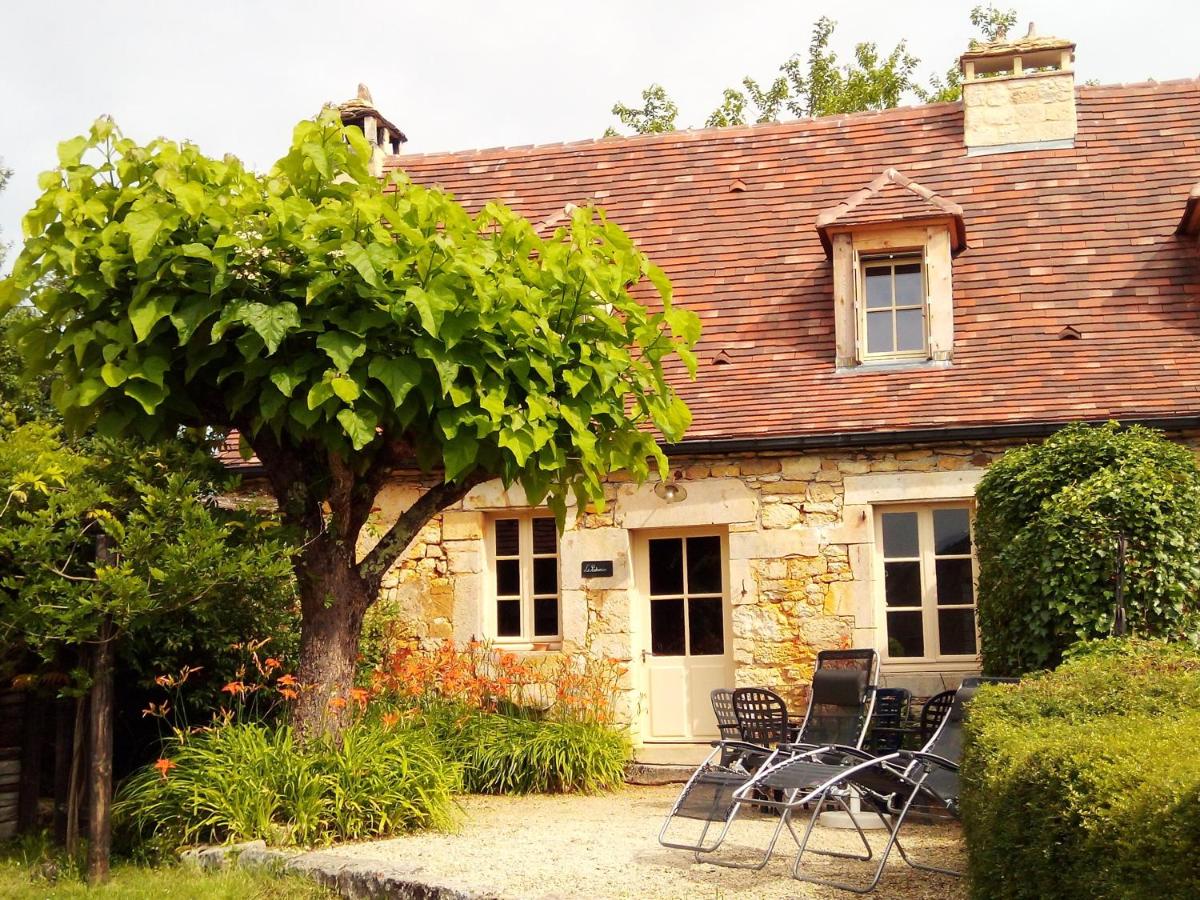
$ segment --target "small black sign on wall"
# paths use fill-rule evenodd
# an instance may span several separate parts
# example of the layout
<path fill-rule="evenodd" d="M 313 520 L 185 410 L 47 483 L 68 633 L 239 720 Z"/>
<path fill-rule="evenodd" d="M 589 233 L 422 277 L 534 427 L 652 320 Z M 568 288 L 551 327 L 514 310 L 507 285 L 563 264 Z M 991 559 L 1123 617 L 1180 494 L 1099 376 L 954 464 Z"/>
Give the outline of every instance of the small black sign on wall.
<path fill-rule="evenodd" d="M 588 560 L 582 562 L 582 569 L 581 574 L 583 578 L 591 578 L 612 577 L 614 572 L 614 565 L 612 560 Z"/>

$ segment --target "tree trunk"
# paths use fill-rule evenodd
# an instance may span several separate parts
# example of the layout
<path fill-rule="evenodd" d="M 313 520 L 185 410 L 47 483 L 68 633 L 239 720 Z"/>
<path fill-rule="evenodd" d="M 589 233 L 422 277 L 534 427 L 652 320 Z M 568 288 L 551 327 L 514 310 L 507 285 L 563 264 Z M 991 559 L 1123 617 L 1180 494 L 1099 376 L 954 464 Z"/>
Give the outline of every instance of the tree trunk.
<path fill-rule="evenodd" d="M 365 612 L 375 598 L 373 588 L 356 571 L 354 558 L 326 539 L 318 539 L 307 548 L 297 566 L 301 603 L 301 639 L 298 677 L 302 687 L 295 712 L 295 724 L 302 739 L 321 734 L 337 735 L 345 723 L 349 691 L 354 685 L 360 636 Z"/>
<path fill-rule="evenodd" d="M 110 618 L 106 617 L 101 626 L 98 643 L 94 655 L 90 718 L 90 789 L 89 802 L 87 879 L 89 884 L 96 885 L 108 881 L 111 838 L 113 680 L 113 626 Z"/>

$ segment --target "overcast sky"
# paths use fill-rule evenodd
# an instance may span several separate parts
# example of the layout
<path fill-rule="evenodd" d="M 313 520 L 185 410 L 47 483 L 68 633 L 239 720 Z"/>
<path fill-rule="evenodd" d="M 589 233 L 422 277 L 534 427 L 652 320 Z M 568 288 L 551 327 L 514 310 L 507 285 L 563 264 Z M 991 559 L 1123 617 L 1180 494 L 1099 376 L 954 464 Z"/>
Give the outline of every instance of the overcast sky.
<path fill-rule="evenodd" d="M 37 173 L 54 165 L 56 142 L 81 132 L 101 113 L 112 114 L 125 133 L 142 141 L 159 135 L 196 141 L 209 154 L 233 153 L 256 167 L 267 167 L 285 150 L 293 123 L 314 114 L 323 102 L 351 98 L 359 81 L 367 83 L 381 112 L 407 132 L 409 152 L 550 142 L 598 136 L 613 121 L 609 111 L 615 99 L 634 103 L 648 82 L 662 82 L 679 103 L 681 125 L 700 126 L 724 89 L 749 74 L 766 81 L 788 55 L 807 46 L 813 20 L 826 13 L 838 21 L 833 44 L 844 57 L 859 40 L 888 46 L 905 37 L 927 74 L 946 70 L 974 33 L 967 13 L 976 0 L 949 2 L 709 2 L 705 0 L 605 0 L 601 2 L 352 2 L 348 0 L 25 0 L 0 7 L 0 157 L 16 173 L 0 200 L 0 240 L 19 241 L 19 220 L 35 199 Z M 1078 77 L 1108 83 L 1200 76 L 1195 36 L 1200 33 L 1200 1 L 1142 0 L 1138 3 L 1071 0 L 1018 4 L 1020 34 L 1031 17 L 1041 32 L 1076 40 Z"/>

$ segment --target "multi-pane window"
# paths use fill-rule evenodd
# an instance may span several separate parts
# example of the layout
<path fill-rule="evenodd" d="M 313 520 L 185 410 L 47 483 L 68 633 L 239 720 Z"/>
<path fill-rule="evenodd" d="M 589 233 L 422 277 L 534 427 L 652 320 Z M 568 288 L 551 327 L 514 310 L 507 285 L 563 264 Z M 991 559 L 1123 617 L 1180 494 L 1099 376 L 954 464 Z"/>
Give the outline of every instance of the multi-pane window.
<path fill-rule="evenodd" d="M 495 637 L 500 640 L 531 641 L 560 637 L 558 533 L 553 517 L 526 515 L 497 516 L 491 520 L 490 534 L 495 610 Z"/>
<path fill-rule="evenodd" d="M 970 509 L 966 505 L 887 509 L 878 513 L 877 538 L 883 565 L 886 642 L 886 657 L 895 660 L 923 660 L 973 658 L 977 652 L 974 584 L 975 580 Z"/>
<path fill-rule="evenodd" d="M 722 655 L 725 651 L 724 610 L 724 583 L 721 536 L 706 536 L 658 538 L 648 540 L 651 652 L 656 656 L 699 656 Z"/>
<path fill-rule="evenodd" d="M 923 267 L 919 257 L 866 258 L 862 260 L 861 349 L 864 358 L 923 358 L 927 357 L 926 293 Z"/>

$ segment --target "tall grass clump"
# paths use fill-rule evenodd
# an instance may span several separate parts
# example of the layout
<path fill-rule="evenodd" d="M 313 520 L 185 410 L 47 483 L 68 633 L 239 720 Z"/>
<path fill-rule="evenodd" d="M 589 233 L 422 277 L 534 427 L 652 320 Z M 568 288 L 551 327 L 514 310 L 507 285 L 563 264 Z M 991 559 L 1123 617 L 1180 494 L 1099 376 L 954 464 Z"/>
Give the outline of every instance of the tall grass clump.
<path fill-rule="evenodd" d="M 453 796 L 462 786 L 461 765 L 447 758 L 432 733 L 425 729 L 365 718 L 348 726 L 339 744 L 324 738 L 298 744 L 290 726 L 228 723 L 189 734 L 181 732 L 168 740 L 160 763 L 137 772 L 123 783 L 113 810 L 116 818 L 139 838 L 177 845 L 262 839 L 273 845 L 310 845 L 385 836 L 417 829 L 449 827 L 454 819 Z"/>

